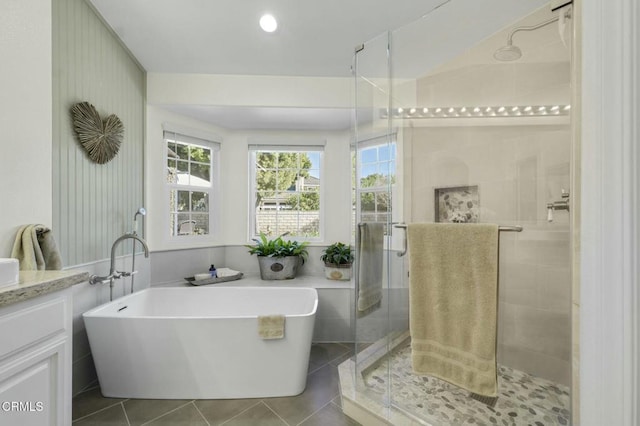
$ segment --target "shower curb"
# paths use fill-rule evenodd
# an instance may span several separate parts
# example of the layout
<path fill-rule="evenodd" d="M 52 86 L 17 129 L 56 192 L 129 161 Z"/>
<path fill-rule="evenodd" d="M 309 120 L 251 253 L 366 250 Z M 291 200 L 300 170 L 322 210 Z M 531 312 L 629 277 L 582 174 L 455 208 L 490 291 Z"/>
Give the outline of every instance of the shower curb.
<path fill-rule="evenodd" d="M 384 405 L 370 397 L 363 392 L 357 393 L 355 380 L 358 373 L 354 356 L 339 365 L 338 369 L 343 413 L 364 425 L 371 426 L 433 426 L 389 404 Z M 382 361 L 400 345 L 410 337 L 409 331 L 393 333 L 377 341 L 362 351 L 358 353 L 360 369 L 360 374 L 364 374 Z"/>

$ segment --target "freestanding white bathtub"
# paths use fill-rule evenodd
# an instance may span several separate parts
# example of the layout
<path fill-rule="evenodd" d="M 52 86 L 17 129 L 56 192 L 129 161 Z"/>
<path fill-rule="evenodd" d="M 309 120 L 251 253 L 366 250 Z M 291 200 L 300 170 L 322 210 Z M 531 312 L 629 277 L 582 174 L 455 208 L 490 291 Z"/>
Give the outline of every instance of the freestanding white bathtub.
<path fill-rule="evenodd" d="M 311 288 L 243 287 L 148 288 L 90 310 L 83 315 L 103 395 L 109 397 L 158 399 L 219 399 L 272 397 L 297 395 L 305 389 L 311 342 L 318 299 L 317 291 Z M 258 335 L 257 316 L 274 314 L 285 315 L 285 334 L 283 339 L 263 340 Z"/>

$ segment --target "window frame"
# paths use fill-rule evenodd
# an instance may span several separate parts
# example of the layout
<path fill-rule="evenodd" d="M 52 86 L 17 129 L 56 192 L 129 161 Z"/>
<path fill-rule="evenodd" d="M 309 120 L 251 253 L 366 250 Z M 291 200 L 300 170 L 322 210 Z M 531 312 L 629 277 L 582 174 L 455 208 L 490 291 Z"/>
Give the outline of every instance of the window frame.
<path fill-rule="evenodd" d="M 256 161 L 256 154 L 262 152 L 271 153 L 276 152 L 303 153 L 307 153 L 311 152 L 319 154 L 319 164 L 317 169 L 319 174 L 319 187 L 318 191 L 319 197 L 319 207 L 318 211 L 319 219 L 318 237 L 290 236 L 286 236 L 285 239 L 304 242 L 317 243 L 321 243 L 324 241 L 325 229 L 325 213 L 324 166 L 324 160 L 325 148 L 324 144 L 295 144 L 290 145 L 270 144 L 252 144 L 248 146 L 249 191 L 248 192 L 248 228 L 247 233 L 249 243 L 260 236 L 256 234 L 256 210 L 254 206 L 255 197 L 258 191 L 256 185 L 257 174 Z M 276 237 L 281 234 L 271 236 Z"/>
<path fill-rule="evenodd" d="M 393 201 L 396 195 L 398 174 L 398 158 L 399 152 L 398 135 L 397 131 L 392 133 L 363 139 L 358 141 L 355 148 L 352 153 L 355 157 L 353 164 L 355 168 L 355 189 L 352 193 L 352 206 L 355 207 L 355 216 L 354 229 L 352 237 L 355 239 L 355 227 L 357 227 L 358 218 L 362 218 L 363 213 L 361 199 L 363 193 L 371 193 L 375 196 L 379 194 L 389 194 L 389 205 L 386 213 L 388 221 L 380 222 L 390 226 L 385 231 L 385 241 L 391 238 L 394 234 L 392 225 L 394 216 Z M 362 187 L 360 183 L 362 178 L 362 170 L 364 164 L 384 164 L 388 165 L 395 164 L 395 170 L 393 174 L 388 174 L 395 176 L 396 182 L 387 184 L 383 186 Z M 376 161 L 363 163 L 362 158 L 362 151 L 376 147 L 378 150 Z M 395 153 L 395 157 L 389 152 L 389 160 L 379 160 L 379 148 L 385 146 L 393 147 Z M 374 214 L 377 216 L 385 213 L 379 213 L 376 208 Z"/>
<path fill-rule="evenodd" d="M 214 240 L 219 236 L 219 225 L 221 208 L 220 185 L 220 141 L 212 137 L 206 139 L 190 135 L 185 132 L 163 129 L 163 153 L 164 198 L 163 203 L 164 208 L 165 238 L 169 243 L 196 243 Z M 209 178 L 210 186 L 184 185 L 168 182 L 167 177 L 168 166 L 170 158 L 169 153 L 169 142 L 205 148 L 210 150 L 210 171 Z M 179 235 L 171 230 L 171 216 L 180 212 L 172 211 L 169 202 L 171 191 L 204 192 L 208 197 L 208 234 L 195 234 Z M 190 168 L 191 163 L 204 164 L 187 159 Z M 188 211 L 190 215 L 194 213 L 191 207 Z"/>

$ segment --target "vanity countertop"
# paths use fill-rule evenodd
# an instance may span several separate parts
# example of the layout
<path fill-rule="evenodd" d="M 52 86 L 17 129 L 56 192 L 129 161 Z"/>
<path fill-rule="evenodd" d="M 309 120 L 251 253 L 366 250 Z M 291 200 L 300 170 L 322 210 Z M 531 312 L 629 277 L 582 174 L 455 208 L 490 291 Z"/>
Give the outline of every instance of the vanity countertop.
<path fill-rule="evenodd" d="M 46 294 L 61 290 L 89 280 L 89 274 L 85 272 L 57 271 L 20 271 L 19 276 L 19 283 L 17 284 L 0 288 L 0 307 L 6 306 Z"/>

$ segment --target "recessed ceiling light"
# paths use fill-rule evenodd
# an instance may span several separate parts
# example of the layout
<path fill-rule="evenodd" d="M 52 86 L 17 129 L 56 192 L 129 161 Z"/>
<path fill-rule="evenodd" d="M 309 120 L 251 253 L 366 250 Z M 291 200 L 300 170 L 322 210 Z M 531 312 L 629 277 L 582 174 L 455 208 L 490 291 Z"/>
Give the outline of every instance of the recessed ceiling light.
<path fill-rule="evenodd" d="M 270 14 L 264 14 L 260 19 L 259 23 L 261 28 L 266 32 L 270 33 L 275 31 L 276 30 L 278 25 L 276 20 L 274 16 Z"/>

